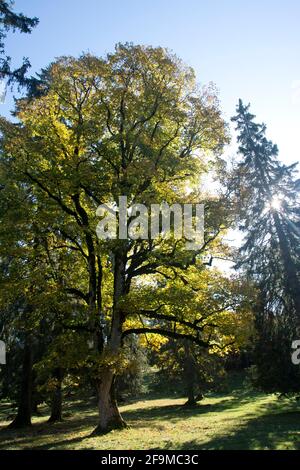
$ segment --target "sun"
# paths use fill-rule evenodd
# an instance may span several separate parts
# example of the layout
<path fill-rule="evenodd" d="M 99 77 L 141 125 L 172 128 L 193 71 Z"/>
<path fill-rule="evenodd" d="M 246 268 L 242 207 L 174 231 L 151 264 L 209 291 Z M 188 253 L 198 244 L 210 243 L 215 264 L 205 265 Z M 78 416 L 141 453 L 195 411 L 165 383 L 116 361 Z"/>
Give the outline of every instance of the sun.
<path fill-rule="evenodd" d="M 279 196 L 273 196 L 273 197 L 270 204 L 271 209 L 276 210 L 274 211 L 279 211 L 281 209 L 282 205 L 282 198 Z"/>

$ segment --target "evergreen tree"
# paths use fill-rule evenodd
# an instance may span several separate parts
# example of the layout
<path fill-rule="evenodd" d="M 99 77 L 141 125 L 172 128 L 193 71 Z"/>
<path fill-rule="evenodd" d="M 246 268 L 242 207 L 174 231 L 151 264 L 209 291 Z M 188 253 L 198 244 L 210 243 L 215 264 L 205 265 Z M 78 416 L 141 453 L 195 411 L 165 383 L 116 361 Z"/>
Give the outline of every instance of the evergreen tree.
<path fill-rule="evenodd" d="M 31 33 L 32 29 L 38 24 L 38 18 L 31 18 L 27 17 L 21 13 L 17 14 L 12 10 L 13 2 L 9 0 L 8 1 L 0 0 L 0 79 L 4 78 L 8 79 L 8 84 L 18 83 L 21 87 L 29 84 L 30 80 L 25 77 L 30 65 L 28 58 L 24 58 L 21 66 L 13 70 L 11 67 L 11 57 L 7 56 L 5 52 L 5 39 L 8 31 L 13 31 L 14 32 L 17 30 L 22 33 Z"/>
<path fill-rule="evenodd" d="M 257 383 L 266 390 L 285 392 L 295 390 L 295 381 L 299 382 L 298 373 L 292 364 L 290 356 L 292 340 L 299 337 L 300 319 L 299 244 L 300 239 L 297 183 L 295 179 L 296 164 L 286 166 L 278 160 L 278 147 L 265 137 L 266 125 L 254 122 L 255 117 L 249 111 L 249 105 L 245 107 L 240 99 L 237 110 L 237 114 L 232 120 L 237 123 L 240 160 L 237 166 L 232 185 L 239 208 L 240 229 L 245 233 L 243 245 L 240 250 L 240 259 L 236 266 L 245 268 L 248 274 L 259 286 L 259 297 L 256 309 L 258 340 L 256 349 L 257 355 Z M 287 363 L 289 363 L 289 380 L 284 379 Z M 273 381 L 277 375 L 276 385 Z M 269 378 L 265 377 L 269 370 Z M 258 378 L 264 377 L 263 381 Z"/>
<path fill-rule="evenodd" d="M 239 148 L 239 152 L 243 158 L 238 165 L 236 173 L 235 189 L 241 205 L 240 215 L 242 222 L 241 229 L 246 232 L 245 241 L 241 249 L 242 257 L 240 265 L 247 266 L 248 272 L 263 283 L 271 291 L 277 290 L 284 299 L 289 299 L 296 313 L 300 317 L 299 249 L 300 234 L 297 226 L 299 219 L 298 197 L 295 180 L 296 164 L 285 166 L 278 159 L 278 150 L 276 145 L 266 139 L 265 134 L 266 128 L 265 124 L 257 124 L 253 121 L 254 117 L 249 111 L 249 106 L 244 106 L 240 99 L 238 110 L 238 115 L 231 120 L 237 122 Z"/>

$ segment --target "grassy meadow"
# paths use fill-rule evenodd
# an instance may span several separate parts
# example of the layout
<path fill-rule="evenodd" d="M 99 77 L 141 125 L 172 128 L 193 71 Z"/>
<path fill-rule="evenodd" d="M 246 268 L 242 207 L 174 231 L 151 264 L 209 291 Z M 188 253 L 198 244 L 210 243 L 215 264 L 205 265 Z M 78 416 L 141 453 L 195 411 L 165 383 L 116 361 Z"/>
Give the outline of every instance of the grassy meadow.
<path fill-rule="evenodd" d="M 143 449 L 160 450 L 245 449 L 300 449 L 300 406 L 295 401 L 249 391 L 242 385 L 227 392 L 209 394 L 194 408 L 184 407 L 185 398 L 158 397 L 149 399 L 146 395 L 135 401 L 120 407 L 129 428 L 124 430 L 111 432 L 100 437 L 89 437 L 97 422 L 97 411 L 95 402 L 88 400 L 71 400 L 64 403 L 65 417 L 63 422 L 52 425 L 46 423 L 49 411 L 46 405 L 40 407 L 40 416 L 34 417 L 32 428 L 20 431 L 5 430 L 12 413 L 11 405 L 2 401 L 0 411 L 0 450 L 24 449 L 59 450 L 65 449 L 72 450 L 136 450 Z"/>

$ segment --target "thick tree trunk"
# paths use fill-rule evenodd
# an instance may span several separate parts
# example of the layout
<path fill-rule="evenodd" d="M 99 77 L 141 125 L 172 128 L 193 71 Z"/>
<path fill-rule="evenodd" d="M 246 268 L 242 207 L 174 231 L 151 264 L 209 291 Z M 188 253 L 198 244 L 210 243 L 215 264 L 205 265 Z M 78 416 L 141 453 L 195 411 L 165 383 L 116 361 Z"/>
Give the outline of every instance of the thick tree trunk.
<path fill-rule="evenodd" d="M 56 387 L 53 393 L 52 399 L 51 402 L 51 415 L 48 421 L 50 423 L 61 422 L 62 420 L 62 389 L 63 371 L 60 367 L 54 370 L 53 376 L 56 381 Z"/>
<path fill-rule="evenodd" d="M 99 380 L 98 387 L 99 423 L 93 434 L 100 434 L 108 432 L 114 429 L 118 429 L 126 427 L 126 424 L 123 420 L 119 411 L 116 400 L 114 390 L 114 382 L 115 378 L 113 370 L 105 369 Z M 122 326 L 124 319 L 119 303 L 125 292 L 125 255 L 115 255 L 114 278 L 114 288 L 113 311 L 112 321 L 110 335 L 108 339 L 107 350 L 110 354 L 117 356 L 121 348 L 122 342 Z"/>
<path fill-rule="evenodd" d="M 102 374 L 101 380 L 98 385 L 98 392 L 99 422 L 97 427 L 92 434 L 102 434 L 110 431 L 116 429 L 121 429 L 126 427 L 126 424 L 122 418 L 118 408 L 114 393 L 114 374 L 109 370 Z"/>
<path fill-rule="evenodd" d="M 9 426 L 9 428 L 19 428 L 24 427 L 31 426 L 32 406 L 32 399 L 33 377 L 33 353 L 32 348 L 31 339 L 28 334 L 25 339 L 21 382 L 17 415 L 13 422 Z"/>
<path fill-rule="evenodd" d="M 192 387 L 187 390 L 188 399 L 185 404 L 185 406 L 190 407 L 192 407 L 196 405 L 197 403 L 197 401 L 195 397 L 194 388 Z"/>

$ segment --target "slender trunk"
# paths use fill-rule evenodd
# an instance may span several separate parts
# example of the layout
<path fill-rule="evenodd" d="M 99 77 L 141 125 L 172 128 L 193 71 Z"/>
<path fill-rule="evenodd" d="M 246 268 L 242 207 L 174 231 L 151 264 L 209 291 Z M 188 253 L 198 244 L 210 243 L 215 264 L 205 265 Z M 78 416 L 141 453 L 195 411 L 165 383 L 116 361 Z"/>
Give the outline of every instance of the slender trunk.
<path fill-rule="evenodd" d="M 51 402 L 51 415 L 48 421 L 50 423 L 61 422 L 62 420 L 62 390 L 63 370 L 60 368 L 56 368 L 53 374 L 53 378 L 55 378 L 56 382 L 56 386 L 54 391 L 53 394 Z"/>
<path fill-rule="evenodd" d="M 13 422 L 8 426 L 11 428 L 19 428 L 29 426 L 31 426 L 32 406 L 32 399 L 33 377 L 33 353 L 32 349 L 31 338 L 28 333 L 25 338 L 25 341 L 23 357 L 22 373 L 21 382 L 17 415 Z"/>
<path fill-rule="evenodd" d="M 185 354 L 184 367 L 184 373 L 186 385 L 186 389 L 188 400 L 185 404 L 185 406 L 195 406 L 197 402 L 196 403 L 195 392 L 195 366 L 193 358 L 190 351 L 190 347 L 187 341 L 186 341 L 184 345 Z"/>

